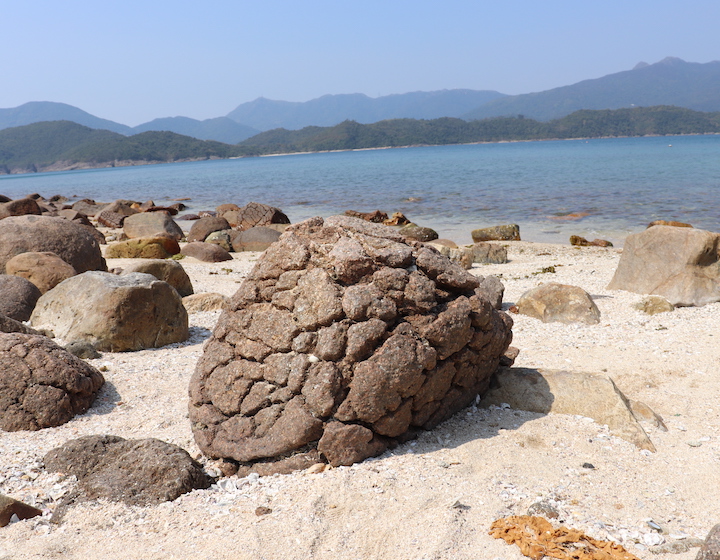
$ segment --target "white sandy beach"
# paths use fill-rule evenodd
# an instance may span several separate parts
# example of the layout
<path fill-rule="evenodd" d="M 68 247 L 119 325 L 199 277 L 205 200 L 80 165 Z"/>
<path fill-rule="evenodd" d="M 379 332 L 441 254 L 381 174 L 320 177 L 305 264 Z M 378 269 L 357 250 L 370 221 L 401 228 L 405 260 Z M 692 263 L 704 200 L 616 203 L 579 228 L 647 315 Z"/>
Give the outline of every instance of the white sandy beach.
<path fill-rule="evenodd" d="M 504 283 L 506 308 L 528 289 L 549 281 L 581 286 L 592 295 L 603 316 L 599 326 L 548 324 L 516 314 L 513 345 L 521 350 L 514 366 L 608 373 L 628 398 L 644 402 L 664 418 L 668 432 L 643 424 L 658 452 L 652 454 L 609 434 L 608 428 L 582 416 L 531 413 L 508 409 L 469 408 L 430 432 L 383 455 L 353 466 L 261 478 L 225 478 L 212 488 L 187 494 L 172 502 L 144 508 L 104 502 L 80 504 L 69 510 L 62 525 L 49 524 L 49 515 L 73 481 L 44 471 L 41 460 L 46 452 L 70 439 L 89 434 L 111 434 L 129 438 L 155 437 L 178 445 L 200 458 L 187 418 L 187 389 L 190 375 L 220 312 L 190 314 L 191 338 L 186 343 L 132 353 L 108 353 L 90 363 L 102 369 L 107 382 L 91 411 L 58 428 L 0 434 L 0 493 L 47 510 L 46 515 L 0 528 L 0 559 L 169 559 L 174 558 L 239 559 L 524 559 L 518 548 L 487 535 L 492 522 L 500 517 L 525 514 L 531 504 L 546 499 L 558 509 L 562 523 L 600 539 L 616 539 L 640 559 L 687 560 L 695 558 L 697 547 L 678 553 L 651 553 L 649 543 L 672 544 L 703 537 L 720 519 L 720 344 L 720 303 L 650 316 L 633 308 L 642 295 L 606 289 L 619 260 L 620 250 L 518 242 L 509 244 L 509 264 L 473 266 L 474 274 L 499 276 Z M 233 294 L 259 254 L 242 252 L 226 263 L 208 264 L 188 258 L 182 260 L 197 292 Z M 201 459 L 210 473 L 219 474 L 213 462 Z M 122 267 L 130 261 L 110 260 L 109 267 Z M 662 534 L 652 530 L 649 520 L 663 528 Z M 260 505 L 273 511 L 256 516 Z M 552 265 L 556 273 L 536 273 Z"/>

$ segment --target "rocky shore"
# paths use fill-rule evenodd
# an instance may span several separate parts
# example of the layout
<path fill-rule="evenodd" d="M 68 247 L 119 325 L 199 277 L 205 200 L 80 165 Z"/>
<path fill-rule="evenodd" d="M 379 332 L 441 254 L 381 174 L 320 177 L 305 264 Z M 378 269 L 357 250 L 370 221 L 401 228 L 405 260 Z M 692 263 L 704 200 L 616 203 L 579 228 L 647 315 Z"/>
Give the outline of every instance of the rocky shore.
<path fill-rule="evenodd" d="M 318 465 L 291 473 L 265 476 L 222 473 L 227 465 L 204 456 L 194 439 L 188 414 L 188 385 L 221 311 L 189 311 L 189 339 L 164 346 L 129 352 L 107 352 L 87 362 L 102 372 L 105 382 L 91 408 L 64 425 L 33 431 L 2 432 L 0 439 L 0 493 L 42 510 L 44 515 L 0 527 L 0 559 L 69 558 L 184 558 L 199 555 L 209 558 L 396 558 L 521 559 L 520 549 L 488 534 L 495 520 L 531 513 L 603 541 L 615 541 L 640 559 L 695 559 L 700 542 L 720 519 L 720 421 L 718 413 L 720 350 L 714 339 L 720 335 L 719 303 L 650 314 L 637 308 L 645 296 L 609 287 L 623 251 L 611 247 L 550 245 L 515 241 L 496 241 L 489 244 L 507 251 L 507 263 L 470 264 L 469 273 L 479 277 L 498 276 L 505 288 L 502 307 L 514 320 L 512 345 L 520 350 L 512 370 L 555 371 L 609 377 L 627 399 L 644 404 L 653 414 L 636 414 L 654 451 L 619 436 L 618 431 L 600 421 L 589 394 L 572 395 L 576 413 L 530 412 L 504 402 L 477 401 L 440 425 L 375 457 L 349 466 Z M 72 505 L 59 524 L 50 521 L 53 513 L 75 486 L 75 476 L 46 470 L 43 459 L 49 451 L 77 437 L 108 434 L 128 439 L 155 438 L 186 449 L 212 479 L 212 485 L 156 505 L 134 506 L 101 499 Z M 547 322 L 515 312 L 523 294 L 547 282 L 580 287 L 591 296 L 599 312 L 598 322 Z M 261 256 L 260 252 L 242 251 L 221 262 L 203 262 L 189 255 L 180 261 L 196 293 L 233 296 Z M 107 258 L 108 268 L 127 269 L 147 259 Z"/>

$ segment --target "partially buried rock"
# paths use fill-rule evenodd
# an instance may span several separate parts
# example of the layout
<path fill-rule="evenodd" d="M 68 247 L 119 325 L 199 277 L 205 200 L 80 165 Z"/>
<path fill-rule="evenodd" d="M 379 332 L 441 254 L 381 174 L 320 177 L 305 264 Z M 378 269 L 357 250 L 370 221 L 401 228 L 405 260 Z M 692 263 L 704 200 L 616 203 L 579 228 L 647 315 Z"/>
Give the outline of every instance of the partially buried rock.
<path fill-rule="evenodd" d="M 581 236 L 573 235 L 570 238 L 570 243 L 574 246 L 588 246 L 609 247 L 613 247 L 613 244 L 609 241 L 600 239 L 596 239 L 589 241 Z"/>
<path fill-rule="evenodd" d="M 184 297 L 182 301 L 184 306 L 189 314 L 201 312 L 220 310 L 224 308 L 229 301 L 228 297 L 218 293 L 211 293 L 206 292 L 191 295 Z"/>
<path fill-rule="evenodd" d="M 507 249 L 504 245 L 482 242 L 476 242 L 471 247 L 474 263 L 483 264 L 503 264 L 508 262 Z"/>
<path fill-rule="evenodd" d="M 194 290 L 190 278 L 181 264 L 172 260 L 152 260 L 131 264 L 122 271 L 121 276 L 135 272 L 150 274 L 159 280 L 166 282 L 176 289 L 180 296 L 183 297 L 193 294 Z"/>
<path fill-rule="evenodd" d="M 428 242 L 439 238 L 439 236 L 436 231 L 431 228 L 418 226 L 417 224 L 410 223 L 397 230 L 400 234 L 411 239 L 424 242 Z"/>
<path fill-rule="evenodd" d="M 6 263 L 6 270 L 7 274 L 23 277 L 33 283 L 41 293 L 45 293 L 64 280 L 77 274 L 74 268 L 53 252 L 26 252 L 15 256 Z"/>
<path fill-rule="evenodd" d="M 40 290 L 31 282 L 25 278 L 19 276 L 0 274 L 0 313 L 8 317 L 17 321 L 27 321 L 30 317 L 33 310 L 41 294 Z"/>
<path fill-rule="evenodd" d="M 204 262 L 221 262 L 233 259 L 232 255 L 220 246 L 212 243 L 196 242 L 185 244 L 180 251 L 183 256 L 192 257 Z"/>
<path fill-rule="evenodd" d="M 32 430 L 56 426 L 66 423 L 75 416 L 88 410 L 104 382 L 104 378 L 96 369 L 72 355 L 44 336 L 0 333 L 0 369 L 3 373 L 0 379 L 0 429 L 7 431 Z"/>
<path fill-rule="evenodd" d="M 179 295 L 168 283 L 161 281 L 149 274 L 133 273 L 121 276 L 100 272 L 88 272 L 68 279 L 40 298 L 31 318 L 31 325 L 51 328 L 58 338 L 69 341 L 83 340 L 92 343 L 98 350 L 116 352 L 158 347 L 173 343 L 185 341 L 188 337 L 188 318 Z"/>
<path fill-rule="evenodd" d="M 16 333 L 40 335 L 43 334 L 25 325 L 21 322 L 8 317 L 0 312 L 0 332 L 9 333 Z"/>
<path fill-rule="evenodd" d="M 635 306 L 638 310 L 650 315 L 661 313 L 674 311 L 675 307 L 663 297 L 651 295 L 645 297 Z"/>
<path fill-rule="evenodd" d="M 210 481 L 198 463 L 181 447 L 155 439 L 126 440 L 118 436 L 104 435 L 95 435 L 78 438 L 48 452 L 43 459 L 47 470 L 76 476 L 78 480 L 77 487 L 66 496 L 55 514 L 60 516 L 68 506 L 78 502 L 105 499 L 134 506 L 146 506 L 173 500 L 195 489 L 204 489 L 210 487 Z"/>
<path fill-rule="evenodd" d="M 515 224 L 510 224 L 484 228 L 475 229 L 471 233 L 472 240 L 476 243 L 487 241 L 521 241 L 520 235 L 519 226 Z"/>
<path fill-rule="evenodd" d="M 10 523 L 13 516 L 17 516 L 18 520 L 23 520 L 28 519 L 42 515 L 43 511 L 34 507 L 4 495 L 0 494 L 0 527 L 5 527 Z"/>
<path fill-rule="evenodd" d="M 101 355 L 92 344 L 86 341 L 75 341 L 64 346 L 64 349 L 76 357 L 83 359 L 97 359 L 101 357 Z"/>
<path fill-rule="evenodd" d="M 231 459 L 262 473 L 284 472 L 290 459 L 297 465 L 303 456 L 315 462 L 318 451 L 333 465 L 349 464 L 380 453 L 391 444 L 433 427 L 472 402 L 486 388 L 512 338 L 512 320 L 477 291 L 482 282 L 429 247 L 407 239 L 387 227 L 349 217 L 337 216 L 326 219 L 315 218 L 291 227 L 263 255 L 222 314 L 190 382 L 190 417 L 196 441 L 203 452 L 212 457 Z"/>
<path fill-rule="evenodd" d="M 547 283 L 526 292 L 521 296 L 516 305 L 520 314 L 536 318 L 546 323 L 551 322 L 597 324 L 600 320 L 600 311 L 588 293 L 579 287 L 554 283 Z"/>

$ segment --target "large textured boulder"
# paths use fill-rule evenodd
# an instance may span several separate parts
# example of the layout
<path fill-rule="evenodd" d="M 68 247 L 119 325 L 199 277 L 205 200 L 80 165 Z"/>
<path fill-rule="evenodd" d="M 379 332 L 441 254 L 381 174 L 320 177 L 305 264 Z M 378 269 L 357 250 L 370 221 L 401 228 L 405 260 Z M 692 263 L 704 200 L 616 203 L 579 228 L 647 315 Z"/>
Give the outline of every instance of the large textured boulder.
<path fill-rule="evenodd" d="M 25 252 L 11 258 L 6 264 L 6 274 L 23 277 L 33 283 L 41 293 L 45 293 L 62 281 L 75 275 L 75 269 L 53 252 Z"/>
<path fill-rule="evenodd" d="M 80 340 L 90 342 L 99 350 L 115 352 L 157 347 L 186 340 L 188 336 L 188 317 L 179 294 L 167 283 L 159 280 L 150 274 L 134 273 L 120 276 L 101 272 L 87 272 L 64 281 L 39 299 L 31 319 L 31 325 L 50 328 L 58 338 L 71 342 Z"/>
<path fill-rule="evenodd" d="M 0 333 L 0 429 L 7 431 L 33 430 L 60 425 L 67 422 L 75 416 L 88 410 L 104 382 L 103 376 L 93 367 L 72 355 L 44 336 L 15 333 Z"/>
<path fill-rule="evenodd" d="M 143 212 L 126 217 L 123 223 L 123 230 L 129 239 L 164 235 L 179 240 L 183 238 L 184 234 L 182 230 L 169 215 L 163 212 Z"/>
<path fill-rule="evenodd" d="M 324 221 L 318 217 L 291 227 L 263 255 L 222 314 L 190 383 L 190 417 L 197 443 L 204 453 L 244 463 L 262 462 L 264 471 L 273 461 L 281 472 L 287 456 L 322 453 L 332 465 L 349 464 L 380 453 L 395 441 L 433 427 L 473 401 L 484 390 L 511 340 L 511 319 L 476 292 L 481 280 L 421 243 L 407 240 L 390 228 L 351 217 L 335 216 Z"/>
<path fill-rule="evenodd" d="M 0 203 L 0 219 L 12 216 L 28 215 L 29 214 L 40 215 L 42 212 L 37 202 L 31 198 L 24 198 L 2 203 Z"/>
<path fill-rule="evenodd" d="M 132 264 L 127 267 L 122 271 L 122 275 L 129 274 L 135 272 L 150 274 L 158 279 L 168 283 L 175 288 L 181 297 L 189 296 L 194 293 L 193 287 L 190 278 L 181 264 L 173 260 L 151 260 Z"/>
<path fill-rule="evenodd" d="M 6 218 L 0 221 L 0 271 L 4 270 L 8 260 L 18 254 L 31 251 L 40 252 L 53 252 L 70 265 L 79 273 L 91 270 L 106 270 L 106 264 L 102 256 L 98 240 L 88 228 L 76 223 L 57 217 L 27 215 Z"/>
<path fill-rule="evenodd" d="M 31 282 L 25 278 L 19 276 L 0 274 L 0 313 L 8 317 L 17 321 L 27 321 L 29 318 L 41 294 L 40 290 Z"/>
<path fill-rule="evenodd" d="M 636 234 L 629 235 L 626 239 L 620 261 L 608 289 L 629 291 L 644 294 L 653 294 L 662 296 L 675 306 L 699 306 L 720 301 L 720 234 L 698 229 L 663 225 L 656 225 Z"/>
<path fill-rule="evenodd" d="M 52 472 L 58 471 L 78 477 L 78 486 L 63 501 L 59 508 L 63 510 L 73 503 L 90 500 L 104 499 L 123 502 L 129 505 L 145 506 L 173 500 L 183 494 L 196 489 L 209 488 L 210 481 L 200 466 L 183 448 L 156 439 L 126 440 L 118 436 L 104 435 L 95 435 L 78 438 L 48 452 L 43 459 L 46 469 Z"/>
<path fill-rule="evenodd" d="M 213 217 L 209 216 L 200 219 L 194 222 L 187 236 L 188 242 L 201 242 L 205 240 L 209 234 L 217 231 L 228 230 L 231 226 L 223 217 Z"/>

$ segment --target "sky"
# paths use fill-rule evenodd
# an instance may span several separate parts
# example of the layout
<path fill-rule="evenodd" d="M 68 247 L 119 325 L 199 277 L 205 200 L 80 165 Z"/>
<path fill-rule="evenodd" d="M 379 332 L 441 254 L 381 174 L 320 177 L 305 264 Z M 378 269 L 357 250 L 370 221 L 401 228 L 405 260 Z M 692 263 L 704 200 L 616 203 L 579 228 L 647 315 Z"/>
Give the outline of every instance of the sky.
<path fill-rule="evenodd" d="M 655 63 L 670 55 L 693 63 L 720 60 L 717 26 L 720 21 L 720 3 L 716 0 L 607 0 L 598 3 L 581 0 L 411 0 L 293 0 L 237 0 L 173 1 L 24 0 L 4 3 L 2 10 L 0 108 L 12 108 L 30 101 L 56 101 L 76 106 L 94 115 L 132 126 L 160 117 L 181 116 L 203 119 L 224 116 L 242 103 L 261 97 L 290 101 L 306 101 L 326 94 L 361 93 L 374 97 L 398 93 L 461 88 L 517 94 L 541 91 L 633 68 L 639 62 Z"/>

